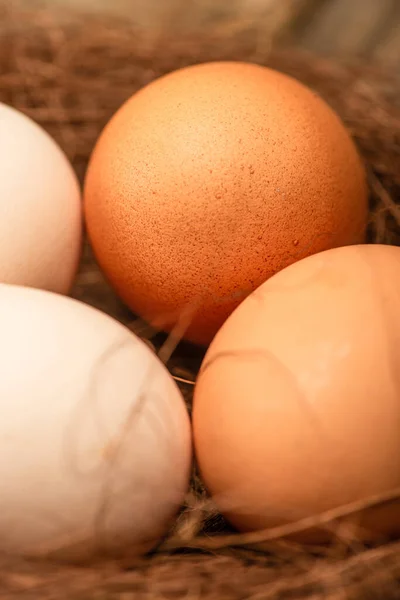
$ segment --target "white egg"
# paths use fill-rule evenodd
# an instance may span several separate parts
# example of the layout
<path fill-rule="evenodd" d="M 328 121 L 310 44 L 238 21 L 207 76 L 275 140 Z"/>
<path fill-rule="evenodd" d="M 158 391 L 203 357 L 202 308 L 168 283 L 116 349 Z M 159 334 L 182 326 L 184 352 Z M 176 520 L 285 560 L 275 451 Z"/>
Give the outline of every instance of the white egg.
<path fill-rule="evenodd" d="M 64 560 L 83 560 L 103 551 L 116 556 L 123 552 L 141 553 L 151 549 L 166 532 L 181 505 L 188 489 L 192 455 L 190 423 L 187 410 L 179 390 L 166 368 L 145 343 L 108 315 L 73 299 L 49 292 L 0 283 L 0 352 L 1 366 L 0 389 L 0 551 L 27 556 L 51 556 Z"/>
<path fill-rule="evenodd" d="M 29 286 L 61 293 L 69 293 L 76 272 L 81 249 L 82 223 L 81 190 L 76 176 L 64 153 L 50 136 L 32 120 L 15 109 L 0 103 L 0 282 Z"/>

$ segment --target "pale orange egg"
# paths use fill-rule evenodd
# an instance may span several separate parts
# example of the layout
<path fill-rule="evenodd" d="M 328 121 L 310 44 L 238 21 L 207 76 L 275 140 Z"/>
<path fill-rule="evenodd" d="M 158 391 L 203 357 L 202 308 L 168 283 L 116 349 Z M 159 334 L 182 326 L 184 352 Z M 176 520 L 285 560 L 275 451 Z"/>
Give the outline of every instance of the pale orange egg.
<path fill-rule="evenodd" d="M 304 259 L 278 273 L 247 298 L 232 314 L 218 333 L 206 354 L 195 391 L 193 415 L 196 456 L 203 479 L 219 508 L 238 530 L 250 531 L 286 525 L 346 507 L 353 512 L 340 522 L 359 539 L 370 540 L 400 535 L 400 503 L 394 494 L 400 487 L 400 248 L 381 245 L 360 245 L 329 250 Z M 295 538 L 309 542 L 326 541 L 337 530 L 338 521 L 329 528 L 308 528 Z M 393 493 L 393 503 L 385 502 L 367 510 L 353 510 L 353 505 Z"/>

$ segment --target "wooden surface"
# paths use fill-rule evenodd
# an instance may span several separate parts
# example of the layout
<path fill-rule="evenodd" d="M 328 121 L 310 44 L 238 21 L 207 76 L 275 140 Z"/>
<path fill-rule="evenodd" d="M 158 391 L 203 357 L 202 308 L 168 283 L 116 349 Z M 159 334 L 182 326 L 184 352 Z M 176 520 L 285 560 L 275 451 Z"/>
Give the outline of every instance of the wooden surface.
<path fill-rule="evenodd" d="M 235 23 L 244 27 L 256 24 L 260 31 L 260 37 L 273 34 L 277 38 L 279 43 L 293 42 L 304 48 L 325 56 L 358 56 L 369 60 L 376 59 L 391 63 L 400 69 L 400 0 L 42 0 L 50 4 L 63 4 L 81 9 L 108 11 L 123 15 L 148 28 L 158 28 L 175 26 L 180 21 L 184 27 L 209 27 L 211 21 L 225 22 L 229 24 Z"/>

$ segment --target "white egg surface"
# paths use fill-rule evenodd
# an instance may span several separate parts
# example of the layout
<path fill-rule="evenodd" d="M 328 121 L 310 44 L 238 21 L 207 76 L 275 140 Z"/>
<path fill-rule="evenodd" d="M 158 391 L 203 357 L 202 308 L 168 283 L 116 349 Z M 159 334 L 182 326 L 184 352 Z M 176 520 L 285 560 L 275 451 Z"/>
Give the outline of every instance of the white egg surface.
<path fill-rule="evenodd" d="M 0 283 L 0 343 L 1 365 L 0 390 L 0 551 L 20 555 L 53 557 L 63 560 L 85 560 L 99 554 L 141 553 L 151 549 L 166 532 L 181 505 L 188 488 L 192 454 L 189 416 L 179 389 L 165 367 L 143 341 L 114 319 L 91 307 L 70 298 L 49 292 Z"/>
<path fill-rule="evenodd" d="M 81 250 L 82 222 L 81 192 L 75 172 L 62 151 L 53 139 L 35 122 L 20 112 L 0 102 L 0 282 L 30 286 L 68 294 L 76 273 Z"/>

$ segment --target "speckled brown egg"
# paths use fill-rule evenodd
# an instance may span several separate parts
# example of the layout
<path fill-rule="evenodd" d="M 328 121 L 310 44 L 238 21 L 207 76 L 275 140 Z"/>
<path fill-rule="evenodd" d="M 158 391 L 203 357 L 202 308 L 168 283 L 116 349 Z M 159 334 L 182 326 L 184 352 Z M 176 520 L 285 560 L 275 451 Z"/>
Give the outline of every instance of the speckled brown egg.
<path fill-rule="evenodd" d="M 88 170 L 85 188 L 85 209 L 88 233 L 99 264 L 117 293 L 133 311 L 160 329 L 170 330 L 176 325 L 185 330 L 185 337 L 195 343 L 207 344 L 234 309 L 247 295 L 277 271 L 306 256 L 328 248 L 363 242 L 367 218 L 367 190 L 364 169 L 352 140 L 338 117 L 314 92 L 288 76 L 254 64 L 222 62 L 190 66 L 162 77 L 143 88 L 125 103 L 107 125 L 96 146 Z"/>
<path fill-rule="evenodd" d="M 349 511 L 345 519 L 318 527 L 303 523 L 304 530 L 293 535 L 297 541 L 317 543 L 329 541 L 332 532 L 370 541 L 400 535 L 400 504 L 398 493 L 400 486 L 400 247 L 368 244 L 331 249 L 303 259 L 276 274 L 249 296 L 233 313 L 218 332 L 208 350 L 195 389 L 193 416 L 196 455 L 202 477 L 219 508 L 239 530 L 250 531 L 290 525 L 304 519 L 313 519 L 328 511 L 344 514 L 344 508 Z M 394 500 L 368 505 L 371 499 L 390 497 Z"/>

